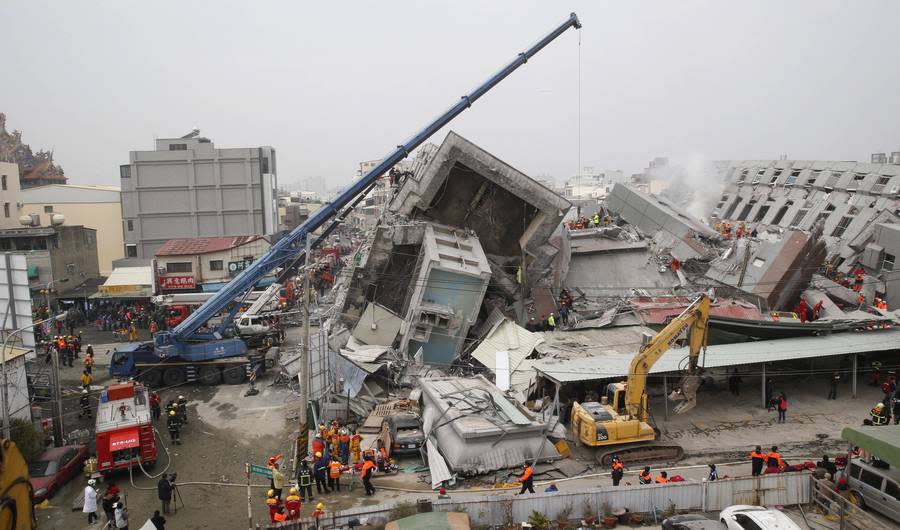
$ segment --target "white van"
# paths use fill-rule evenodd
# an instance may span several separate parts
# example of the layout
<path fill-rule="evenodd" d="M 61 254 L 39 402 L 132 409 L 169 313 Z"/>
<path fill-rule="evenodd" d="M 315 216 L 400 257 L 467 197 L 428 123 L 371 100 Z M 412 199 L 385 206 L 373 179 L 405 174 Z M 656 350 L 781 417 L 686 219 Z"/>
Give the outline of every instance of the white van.
<path fill-rule="evenodd" d="M 851 495 L 850 500 L 861 507 L 870 509 L 900 523 L 900 473 L 895 469 L 884 469 L 876 467 L 859 459 L 852 459 L 847 475 L 847 479 Z"/>

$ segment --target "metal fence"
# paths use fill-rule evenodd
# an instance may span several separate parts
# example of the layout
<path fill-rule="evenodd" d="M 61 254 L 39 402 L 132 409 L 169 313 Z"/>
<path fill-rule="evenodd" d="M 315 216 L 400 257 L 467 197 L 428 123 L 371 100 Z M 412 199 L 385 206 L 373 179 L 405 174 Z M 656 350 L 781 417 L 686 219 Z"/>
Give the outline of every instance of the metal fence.
<path fill-rule="evenodd" d="M 605 509 L 625 508 L 632 512 L 649 514 L 650 521 L 668 511 L 718 511 L 734 504 L 764 505 L 768 506 L 806 504 L 811 501 L 812 480 L 809 472 L 779 474 L 722 479 L 712 482 L 690 480 L 683 482 L 664 484 L 596 487 L 590 491 L 573 493 L 563 492 L 522 495 L 487 495 L 477 499 L 462 498 L 462 492 L 459 499 L 434 500 L 429 503 L 434 511 L 467 512 L 473 526 L 508 525 L 525 521 L 536 511 L 553 520 L 565 511 L 570 519 L 582 518 L 588 515 L 602 515 Z M 322 528 L 338 528 L 346 526 L 351 519 L 363 519 L 382 516 L 386 521 L 395 504 L 383 504 L 346 510 L 327 515 L 320 523 Z M 408 499 L 415 503 L 418 499 L 411 493 Z M 300 528 L 299 524 L 282 528 Z"/>

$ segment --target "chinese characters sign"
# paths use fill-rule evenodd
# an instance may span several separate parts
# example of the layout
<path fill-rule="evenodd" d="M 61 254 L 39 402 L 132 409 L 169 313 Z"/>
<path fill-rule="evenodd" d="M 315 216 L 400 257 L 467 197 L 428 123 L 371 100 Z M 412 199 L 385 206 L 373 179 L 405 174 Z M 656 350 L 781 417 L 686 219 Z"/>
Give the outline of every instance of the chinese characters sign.
<path fill-rule="evenodd" d="M 169 290 L 177 290 L 181 289 L 185 290 L 190 289 L 195 289 L 196 286 L 194 276 L 190 275 L 168 275 L 168 276 L 159 276 L 159 285 L 160 289 Z"/>

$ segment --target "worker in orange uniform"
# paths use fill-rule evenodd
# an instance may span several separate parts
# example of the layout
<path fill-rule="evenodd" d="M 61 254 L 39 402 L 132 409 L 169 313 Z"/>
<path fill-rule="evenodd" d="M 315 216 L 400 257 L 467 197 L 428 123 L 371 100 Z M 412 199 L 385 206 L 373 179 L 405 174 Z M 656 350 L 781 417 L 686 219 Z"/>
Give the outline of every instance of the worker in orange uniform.
<path fill-rule="evenodd" d="M 350 435 L 348 429 L 345 427 L 340 430 L 339 440 L 339 444 L 340 460 L 343 465 L 347 465 L 349 463 L 350 451 Z"/>
<path fill-rule="evenodd" d="M 370 457 L 366 457 L 361 469 L 361 475 L 367 496 L 374 495 L 375 489 L 371 483 L 371 478 L 374 472 L 376 466 Z"/>
<path fill-rule="evenodd" d="M 761 475 L 763 468 L 767 458 L 765 454 L 761 452 L 761 446 L 756 446 L 754 450 L 749 455 L 751 460 L 752 472 L 752 476 L 757 476 Z"/>
<path fill-rule="evenodd" d="M 284 505 L 287 513 L 287 520 L 295 520 L 300 518 L 301 500 L 297 493 L 297 489 L 293 487 L 289 491 L 289 495 L 286 497 Z"/>
<path fill-rule="evenodd" d="M 270 517 L 270 522 L 275 522 L 275 515 L 281 507 L 281 501 L 275 497 L 275 492 L 270 489 L 267 494 L 266 504 L 268 508 Z"/>
<path fill-rule="evenodd" d="M 340 491 L 340 478 L 342 470 L 342 464 L 337 459 L 332 459 L 328 464 L 329 482 L 329 486 L 332 490 L 336 491 Z"/>
<path fill-rule="evenodd" d="M 319 523 L 320 519 L 323 519 L 326 513 L 325 511 L 325 507 L 324 503 L 320 502 L 316 505 L 315 510 L 311 514 L 311 515 L 315 522 L 316 528 L 319 528 Z"/>
<path fill-rule="evenodd" d="M 669 482 L 669 480 L 667 477 L 667 473 L 666 471 L 662 471 L 659 476 L 656 477 L 655 482 L 659 484 L 664 484 Z"/>
<path fill-rule="evenodd" d="M 650 472 L 650 466 L 645 466 L 643 470 L 639 474 L 638 478 L 640 484 L 650 484 L 653 482 L 653 478 Z"/>
<path fill-rule="evenodd" d="M 611 475 L 613 482 L 613 486 L 618 486 L 624 474 L 624 465 L 617 455 L 613 455 L 611 464 L 612 470 Z"/>
<path fill-rule="evenodd" d="M 533 485 L 533 474 L 534 472 L 533 467 L 526 462 L 523 468 L 523 472 L 519 479 L 522 485 L 519 494 L 523 494 L 526 490 L 531 493 L 535 493 Z"/>
<path fill-rule="evenodd" d="M 356 431 L 350 438 L 350 442 L 349 446 L 353 461 L 354 465 L 360 461 L 360 453 L 362 436 Z"/>
<path fill-rule="evenodd" d="M 785 466 L 784 462 L 778 450 L 777 446 L 772 446 L 770 452 L 766 455 L 766 459 L 767 465 L 766 473 L 772 473 L 781 472 Z"/>
<path fill-rule="evenodd" d="M 338 451 L 340 435 L 339 434 L 339 426 L 337 420 L 333 420 L 331 426 L 329 433 L 329 440 L 331 444 L 331 452 L 334 453 Z"/>

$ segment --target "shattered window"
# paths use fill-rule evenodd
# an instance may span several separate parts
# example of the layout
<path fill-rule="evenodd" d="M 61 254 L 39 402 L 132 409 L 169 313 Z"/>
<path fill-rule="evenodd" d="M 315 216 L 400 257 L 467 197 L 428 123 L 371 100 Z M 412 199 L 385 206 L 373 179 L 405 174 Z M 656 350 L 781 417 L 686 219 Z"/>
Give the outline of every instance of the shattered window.
<path fill-rule="evenodd" d="M 881 193 L 889 182 L 891 177 L 887 176 L 879 176 L 878 180 L 875 185 L 873 185 L 872 189 L 872 193 Z"/>
<path fill-rule="evenodd" d="M 815 184 L 821 173 L 821 170 L 813 170 L 811 176 L 808 180 L 808 184 L 813 185 L 811 184 Z"/>
<path fill-rule="evenodd" d="M 772 221 L 772 224 L 778 225 L 782 220 L 784 216 L 787 212 L 789 208 L 793 205 L 793 201 L 787 201 L 779 210 L 775 217 Z"/>
<path fill-rule="evenodd" d="M 802 221 L 808 213 L 808 209 L 801 209 L 795 216 L 789 226 L 799 226 Z"/>
<path fill-rule="evenodd" d="M 852 216 L 843 216 L 839 222 L 832 233 L 832 237 L 842 237 L 846 229 L 850 224 L 852 220 Z"/>
<path fill-rule="evenodd" d="M 864 180 L 866 175 L 864 174 L 856 173 L 858 174 L 854 174 L 854 181 L 862 181 Z"/>
<path fill-rule="evenodd" d="M 884 255 L 884 259 L 881 266 L 881 271 L 888 272 L 893 271 L 895 260 L 895 256 L 891 254 L 885 253 Z"/>
<path fill-rule="evenodd" d="M 801 172 L 801 170 L 793 170 L 786 180 L 785 185 L 792 185 L 795 183 Z"/>

